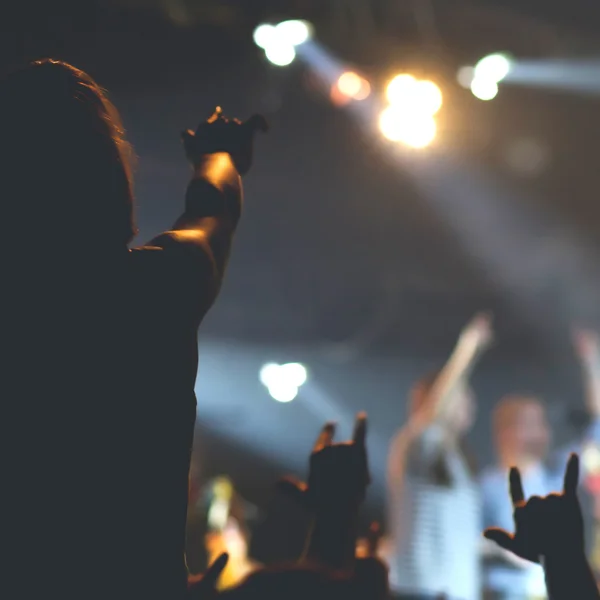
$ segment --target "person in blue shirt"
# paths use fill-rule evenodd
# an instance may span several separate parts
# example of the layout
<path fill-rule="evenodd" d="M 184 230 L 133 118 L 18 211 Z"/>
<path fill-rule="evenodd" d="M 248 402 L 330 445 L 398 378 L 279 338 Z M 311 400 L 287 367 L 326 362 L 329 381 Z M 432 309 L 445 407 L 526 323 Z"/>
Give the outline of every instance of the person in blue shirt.
<path fill-rule="evenodd" d="M 527 496 L 544 496 L 561 487 L 565 465 L 571 452 L 583 453 L 582 468 L 585 468 L 585 448 L 588 443 L 600 444 L 600 344 L 596 335 L 587 331 L 577 331 L 574 336 L 574 343 L 585 376 L 587 406 L 591 420 L 589 427 L 583 437 L 568 447 L 550 453 L 552 437 L 544 405 L 538 398 L 527 395 L 513 395 L 503 398 L 496 407 L 493 418 L 493 426 L 498 459 L 497 465 L 484 471 L 481 478 L 484 527 L 511 530 L 513 521 L 513 509 L 506 493 L 508 472 L 511 466 L 519 467 Z M 501 600 L 534 600 L 547 597 L 543 572 L 540 566 L 523 560 L 484 540 L 484 552 L 488 560 L 485 578 L 486 587 L 494 598 Z"/>

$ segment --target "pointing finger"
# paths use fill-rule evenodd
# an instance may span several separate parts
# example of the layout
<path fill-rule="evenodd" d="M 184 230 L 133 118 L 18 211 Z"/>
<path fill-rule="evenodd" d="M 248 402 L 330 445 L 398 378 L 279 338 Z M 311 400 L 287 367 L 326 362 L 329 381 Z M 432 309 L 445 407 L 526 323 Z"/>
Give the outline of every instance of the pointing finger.
<path fill-rule="evenodd" d="M 520 506 L 525 502 L 525 497 L 521 479 L 520 471 L 515 467 L 511 467 L 509 475 L 509 486 L 510 494 L 512 502 L 514 509 Z"/>
<path fill-rule="evenodd" d="M 564 486 L 563 490 L 565 495 L 572 497 L 576 495 L 579 479 L 579 458 L 577 454 L 571 454 L 567 464 L 564 479 Z"/>

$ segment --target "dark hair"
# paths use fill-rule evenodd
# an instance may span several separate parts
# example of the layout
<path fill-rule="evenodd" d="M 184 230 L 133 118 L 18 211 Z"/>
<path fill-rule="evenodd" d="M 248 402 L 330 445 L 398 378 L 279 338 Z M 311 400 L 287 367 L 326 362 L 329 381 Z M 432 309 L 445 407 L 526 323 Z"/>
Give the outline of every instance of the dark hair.
<path fill-rule="evenodd" d="M 46 59 L 31 63 L 26 67 L 10 74 L 0 81 L 0 182 L 4 217 L 23 219 L 23 223 L 10 223 L 11 227 L 21 225 L 42 231 L 55 228 L 53 234 L 79 241 L 87 240 L 127 245 L 136 233 L 133 222 L 132 159 L 131 148 L 125 140 L 119 114 L 104 92 L 88 74 L 64 62 Z"/>

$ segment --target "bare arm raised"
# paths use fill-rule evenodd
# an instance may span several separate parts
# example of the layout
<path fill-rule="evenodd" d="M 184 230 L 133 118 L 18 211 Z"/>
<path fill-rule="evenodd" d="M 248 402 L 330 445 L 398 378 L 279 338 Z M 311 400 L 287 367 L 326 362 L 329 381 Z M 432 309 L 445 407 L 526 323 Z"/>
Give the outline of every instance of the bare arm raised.
<path fill-rule="evenodd" d="M 218 107 L 210 118 L 199 125 L 195 132 L 185 131 L 182 136 L 186 156 L 194 168 L 194 173 L 187 190 L 184 211 L 170 230 L 153 239 L 150 245 L 168 250 L 180 251 L 193 263 L 200 264 L 204 273 L 211 276 L 217 287 L 224 273 L 233 236 L 242 211 L 242 189 L 241 176 L 247 173 L 251 166 L 254 134 L 259 130 L 266 131 L 267 125 L 263 117 L 256 116 L 243 123 L 225 118 Z"/>

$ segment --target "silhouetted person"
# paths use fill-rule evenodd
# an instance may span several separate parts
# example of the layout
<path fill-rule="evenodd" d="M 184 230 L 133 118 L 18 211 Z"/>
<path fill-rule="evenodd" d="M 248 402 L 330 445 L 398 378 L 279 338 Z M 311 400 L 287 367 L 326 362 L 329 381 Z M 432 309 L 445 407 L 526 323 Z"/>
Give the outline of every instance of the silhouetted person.
<path fill-rule="evenodd" d="M 218 293 L 241 208 L 241 175 L 250 167 L 252 134 L 259 120 L 243 124 L 227 121 L 218 113 L 195 132 L 184 133 L 185 152 L 195 168 L 182 215 L 170 230 L 135 251 L 127 248 L 135 234 L 130 156 L 117 112 L 97 84 L 84 73 L 62 62 L 40 61 L 0 81 L 0 196 L 2 204 L 3 386 L 2 439 L 6 441 L 2 479 L 1 532 L 3 597 L 122 598 L 179 598 L 186 592 L 184 546 L 189 464 L 196 410 L 194 388 L 197 366 L 197 328 Z"/>

